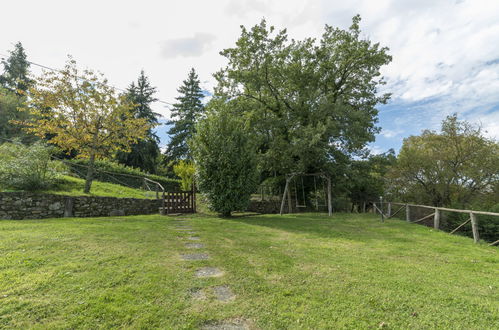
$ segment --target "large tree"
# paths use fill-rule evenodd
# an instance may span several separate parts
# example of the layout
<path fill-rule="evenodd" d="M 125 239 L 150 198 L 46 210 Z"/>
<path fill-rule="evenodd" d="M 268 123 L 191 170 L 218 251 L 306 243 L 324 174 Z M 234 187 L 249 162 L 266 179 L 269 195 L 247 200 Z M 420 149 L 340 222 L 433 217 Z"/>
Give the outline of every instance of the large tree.
<path fill-rule="evenodd" d="M 195 134 L 195 125 L 204 112 L 204 107 L 202 101 L 204 95 L 200 86 L 200 82 L 198 76 L 193 68 L 192 68 L 188 75 L 187 80 L 184 80 L 182 85 L 177 90 L 180 95 L 176 99 L 178 102 L 174 104 L 171 113 L 171 120 L 167 123 L 172 126 L 167 133 L 170 135 L 170 141 L 167 148 L 166 157 L 169 162 L 184 159 L 192 159 L 188 144 L 188 140 Z"/>
<path fill-rule="evenodd" d="M 3 66 L 3 72 L 0 76 L 0 85 L 18 94 L 22 94 L 26 92 L 31 82 L 29 78 L 29 70 L 30 64 L 27 59 L 27 55 L 20 41 L 15 46 L 13 51 L 9 51 L 10 55 L 9 57 L 1 62 Z"/>
<path fill-rule="evenodd" d="M 263 171 L 285 174 L 290 172 L 323 170 L 363 149 L 367 142 L 373 141 L 378 129 L 375 125 L 377 118 L 376 104 L 387 102 L 389 94 L 379 94 L 379 88 L 384 82 L 380 75 L 380 68 L 390 62 L 391 58 L 387 53 L 388 49 L 361 37 L 359 25 L 360 17 L 356 15 L 349 30 L 343 30 L 326 25 L 322 38 L 318 41 L 310 38 L 300 41 L 293 40 L 289 41 L 286 30 L 275 32 L 274 27 L 268 27 L 265 20 L 248 30 L 244 26 L 235 46 L 220 52 L 227 59 L 228 65 L 216 74 L 218 85 L 215 91 L 215 98 L 227 99 L 240 114 L 249 119 L 259 139 L 260 167 Z"/>
<path fill-rule="evenodd" d="M 399 198 L 414 202 L 427 203 L 437 206 L 448 206 L 454 204 L 465 206 L 470 204 L 478 197 L 492 193 L 499 182 L 499 142 L 486 138 L 479 127 L 474 126 L 467 122 L 458 120 L 457 116 L 453 115 L 446 118 L 442 123 L 441 133 L 425 129 L 420 136 L 414 136 L 404 139 L 403 145 L 397 158 L 396 164 L 389 174 L 391 191 Z"/>
<path fill-rule="evenodd" d="M 147 136 L 136 143 L 132 145 L 129 152 L 118 152 L 117 157 L 118 162 L 131 167 L 139 168 L 146 172 L 152 173 L 156 173 L 156 169 L 160 152 L 158 144 L 160 140 L 151 128 L 158 125 L 158 118 L 159 114 L 155 113 L 151 108 L 151 104 L 157 100 L 154 96 L 156 92 L 156 88 L 152 86 L 148 78 L 142 70 L 138 78 L 137 83 L 133 82 L 127 89 L 126 96 L 130 102 L 134 104 L 133 113 L 134 118 L 144 118 L 150 127 L 147 132 Z"/>
<path fill-rule="evenodd" d="M 31 118 L 23 123 L 28 131 L 47 139 L 50 143 L 60 146 L 64 151 L 76 150 L 79 158 L 89 158 L 89 163 L 84 191 L 86 193 L 90 192 L 94 172 L 95 158 L 108 158 L 117 151 L 128 151 L 131 145 L 144 138 L 151 126 L 146 119 L 133 117 L 133 105 L 125 95 L 118 95 L 113 87 L 109 86 L 106 79 L 101 75 L 89 70 L 78 71 L 75 60 L 70 59 L 64 68 L 58 72 L 48 71 L 38 78 L 35 85 L 29 89 L 29 102 L 27 107 L 23 109 L 31 114 Z"/>

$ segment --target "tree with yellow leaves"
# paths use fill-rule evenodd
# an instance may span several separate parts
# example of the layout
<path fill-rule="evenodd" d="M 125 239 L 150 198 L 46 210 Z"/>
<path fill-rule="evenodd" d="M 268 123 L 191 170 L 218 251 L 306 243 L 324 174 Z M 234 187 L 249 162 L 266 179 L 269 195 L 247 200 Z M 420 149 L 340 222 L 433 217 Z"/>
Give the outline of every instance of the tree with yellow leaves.
<path fill-rule="evenodd" d="M 89 70 L 78 71 L 75 61 L 70 57 L 63 70 L 57 71 L 47 71 L 37 78 L 35 83 L 29 90 L 28 105 L 20 110 L 29 112 L 32 116 L 30 120 L 23 122 L 26 130 L 42 138 L 48 138 L 49 142 L 57 145 L 66 151 L 77 150 L 79 158 L 85 158 L 89 160 L 84 193 L 89 193 L 93 179 L 95 160 L 109 157 L 117 151 L 129 151 L 131 145 L 144 138 L 151 127 L 144 118 L 134 118 L 132 111 L 134 105 L 123 95 L 119 95 L 113 87 L 109 86 L 107 81 L 102 74 Z"/>

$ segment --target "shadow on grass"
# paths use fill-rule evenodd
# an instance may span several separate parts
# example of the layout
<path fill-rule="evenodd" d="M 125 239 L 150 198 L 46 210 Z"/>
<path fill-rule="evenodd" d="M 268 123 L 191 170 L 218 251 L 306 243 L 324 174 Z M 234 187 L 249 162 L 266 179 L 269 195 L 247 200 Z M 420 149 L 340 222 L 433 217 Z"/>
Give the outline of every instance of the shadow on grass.
<path fill-rule="evenodd" d="M 312 213 L 290 214 L 287 215 L 269 215 L 247 214 L 223 219 L 228 221 L 263 227 L 295 233 L 302 233 L 324 238 L 341 238 L 356 241 L 366 241 L 391 239 L 399 241 L 409 242 L 414 239 L 407 238 L 403 228 L 404 224 L 393 220 L 381 223 L 379 218 L 371 214 L 336 213 L 332 217 L 328 217 L 327 214 Z"/>

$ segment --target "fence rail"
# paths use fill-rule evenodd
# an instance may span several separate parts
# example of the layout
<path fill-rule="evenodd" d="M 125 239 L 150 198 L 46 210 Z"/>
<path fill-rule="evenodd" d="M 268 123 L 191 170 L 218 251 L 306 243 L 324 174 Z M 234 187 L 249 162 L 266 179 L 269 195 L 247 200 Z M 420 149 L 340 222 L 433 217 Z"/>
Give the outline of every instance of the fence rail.
<path fill-rule="evenodd" d="M 480 238 L 479 236 L 477 215 L 499 216 L 499 213 L 483 211 L 468 210 L 456 209 L 423 205 L 394 202 L 385 202 L 379 203 L 373 202 L 373 209 L 375 213 L 380 213 L 382 221 L 393 217 L 405 208 L 406 222 L 418 223 L 428 219 L 433 218 L 433 227 L 439 231 L 440 227 L 441 211 L 469 214 L 469 219 L 462 223 L 460 225 L 450 232 L 450 234 L 454 234 L 456 232 L 468 223 L 471 222 L 472 231 L 474 242 L 477 244 Z M 416 220 L 411 221 L 411 207 L 416 208 L 423 208 L 433 210 L 433 213 Z M 392 213 L 392 206 L 394 205 L 401 206 L 396 212 Z M 492 246 L 498 244 L 499 240 L 488 244 Z M 387 205 L 387 211 L 385 214 L 383 205 Z"/>

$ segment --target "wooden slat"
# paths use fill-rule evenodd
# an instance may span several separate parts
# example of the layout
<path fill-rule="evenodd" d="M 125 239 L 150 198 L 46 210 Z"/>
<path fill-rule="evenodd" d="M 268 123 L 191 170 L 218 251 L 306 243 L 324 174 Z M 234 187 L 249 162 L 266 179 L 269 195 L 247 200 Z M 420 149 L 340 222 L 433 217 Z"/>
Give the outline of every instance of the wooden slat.
<path fill-rule="evenodd" d="M 415 221 L 412 222 L 415 223 L 416 223 L 424 220 L 434 216 L 436 214 L 434 213 L 431 214 L 426 216 Z"/>
<path fill-rule="evenodd" d="M 412 204 L 400 203 L 392 202 L 392 204 L 399 205 L 407 205 L 415 207 L 425 208 L 432 209 L 438 209 L 442 211 L 456 212 L 459 213 L 472 213 L 476 214 L 485 215 L 499 216 L 499 213 L 490 212 L 484 211 L 466 210 L 454 209 L 442 207 L 429 206 L 425 205 Z"/>
<path fill-rule="evenodd" d="M 456 228 L 449 233 L 452 234 L 458 230 L 463 226 L 467 224 L 467 223 L 471 221 L 471 218 L 467 220 Z"/>

